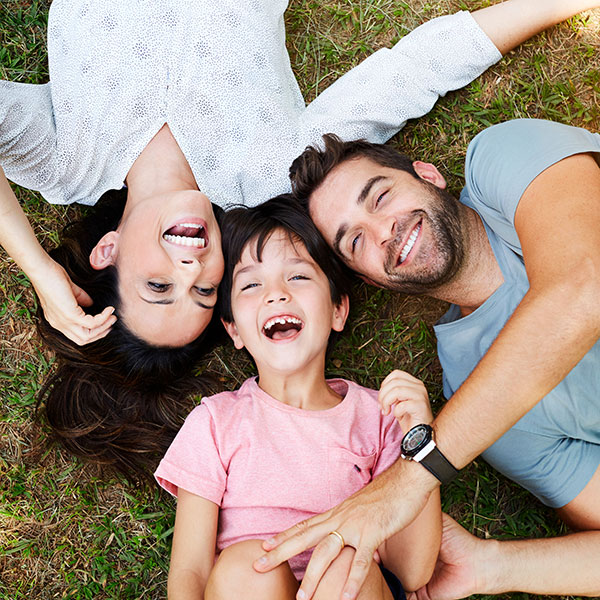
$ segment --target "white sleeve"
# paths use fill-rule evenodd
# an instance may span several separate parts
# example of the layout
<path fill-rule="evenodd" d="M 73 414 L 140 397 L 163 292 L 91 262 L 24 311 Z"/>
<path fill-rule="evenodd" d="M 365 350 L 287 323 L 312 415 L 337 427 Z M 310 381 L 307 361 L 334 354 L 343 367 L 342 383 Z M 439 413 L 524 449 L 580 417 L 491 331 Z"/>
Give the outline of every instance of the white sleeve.
<path fill-rule="evenodd" d="M 57 176 L 56 159 L 56 138 L 50 89 L 50 84 L 38 85 L 0 81 L 0 163 L 8 179 L 26 188 L 38 191 L 44 191 L 55 185 Z"/>
<path fill-rule="evenodd" d="M 318 142 L 324 133 L 332 132 L 347 140 L 364 138 L 372 142 L 383 143 L 403 127 L 408 119 L 420 117 L 430 110 L 440 96 L 466 85 L 501 58 L 501 54 L 467 11 L 437 18 L 423 24 L 404 37 L 392 48 L 377 51 L 334 83 L 317 97 L 306 109 L 303 116 L 302 129 L 306 143 Z"/>

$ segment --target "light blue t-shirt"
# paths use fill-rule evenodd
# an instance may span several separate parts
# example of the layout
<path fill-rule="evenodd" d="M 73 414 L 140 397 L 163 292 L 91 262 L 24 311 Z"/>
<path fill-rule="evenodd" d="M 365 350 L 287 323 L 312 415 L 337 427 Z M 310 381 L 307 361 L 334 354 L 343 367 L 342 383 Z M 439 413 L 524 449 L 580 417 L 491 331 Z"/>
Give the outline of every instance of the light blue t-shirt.
<path fill-rule="evenodd" d="M 461 194 L 460 201 L 475 210 L 482 218 L 494 253 L 505 281 L 476 311 L 462 318 L 458 306 L 453 305 L 435 327 L 439 355 L 444 373 L 444 394 L 448 398 L 458 389 L 486 352 L 529 288 L 520 242 L 514 227 L 514 215 L 522 194 L 537 175 L 556 162 L 574 154 L 586 152 L 600 153 L 600 135 L 585 130 L 547 121 L 522 119 L 508 122 L 489 128 L 474 138 L 468 149 L 465 169 L 466 185 Z M 560 383 L 482 455 L 494 467 L 529 490 L 547 505 L 558 508 L 573 500 L 587 484 L 600 464 L 600 340 Z"/>

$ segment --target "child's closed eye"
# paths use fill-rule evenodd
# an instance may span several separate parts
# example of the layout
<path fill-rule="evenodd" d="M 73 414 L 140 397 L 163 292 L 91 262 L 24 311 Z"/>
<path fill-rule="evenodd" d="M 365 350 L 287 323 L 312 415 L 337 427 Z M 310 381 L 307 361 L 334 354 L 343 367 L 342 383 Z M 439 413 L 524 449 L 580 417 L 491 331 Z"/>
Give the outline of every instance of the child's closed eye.
<path fill-rule="evenodd" d="M 302 274 L 297 274 L 290 277 L 290 280 L 307 280 L 311 279 L 307 276 Z"/>
<path fill-rule="evenodd" d="M 245 284 L 239 289 L 242 291 L 243 291 L 254 288 L 259 286 L 260 284 L 256 282 L 251 282 L 246 284 Z"/>

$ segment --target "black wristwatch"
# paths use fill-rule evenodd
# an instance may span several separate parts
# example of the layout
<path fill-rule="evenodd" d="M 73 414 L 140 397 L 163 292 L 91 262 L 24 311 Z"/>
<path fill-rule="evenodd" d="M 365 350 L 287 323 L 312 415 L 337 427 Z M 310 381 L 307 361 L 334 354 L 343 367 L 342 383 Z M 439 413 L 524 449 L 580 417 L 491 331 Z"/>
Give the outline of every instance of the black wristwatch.
<path fill-rule="evenodd" d="M 436 446 L 433 435 L 433 429 L 430 425 L 424 424 L 413 426 L 404 436 L 401 443 L 401 454 L 402 458 L 418 462 L 431 472 L 441 483 L 448 483 L 454 479 L 459 472 L 446 458 Z"/>

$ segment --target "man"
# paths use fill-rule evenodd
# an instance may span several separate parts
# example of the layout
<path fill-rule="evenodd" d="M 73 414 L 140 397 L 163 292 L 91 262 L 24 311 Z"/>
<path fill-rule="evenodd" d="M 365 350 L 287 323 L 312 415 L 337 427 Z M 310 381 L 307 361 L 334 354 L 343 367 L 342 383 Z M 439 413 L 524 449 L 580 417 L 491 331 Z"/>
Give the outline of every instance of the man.
<path fill-rule="evenodd" d="M 465 166 L 466 186 L 458 202 L 445 191 L 446 181 L 434 165 L 399 156 L 385 147 L 327 137 L 325 150 L 309 149 L 292 165 L 293 186 L 331 247 L 350 267 L 371 283 L 403 292 L 425 294 L 453 303 L 436 328 L 446 396 L 451 398 L 434 421 L 435 450 L 430 443 L 421 462 L 401 460 L 361 492 L 334 509 L 280 535 L 264 545 L 273 551 L 255 565 L 261 571 L 318 542 L 298 597 L 310 598 L 316 581 L 341 548 L 337 532 L 357 553 L 342 597 L 355 598 L 371 555 L 386 537 L 409 524 L 422 507 L 430 491 L 481 453 L 495 467 L 526 487 L 579 532 L 563 538 L 502 543 L 475 540 L 446 517 L 440 562 L 429 587 L 419 592 L 420 597 L 447 598 L 472 594 L 520 591 L 534 593 L 600 595 L 600 341 L 600 135 L 556 123 L 534 120 L 518 120 L 495 126 L 479 134 L 470 145 Z"/>

